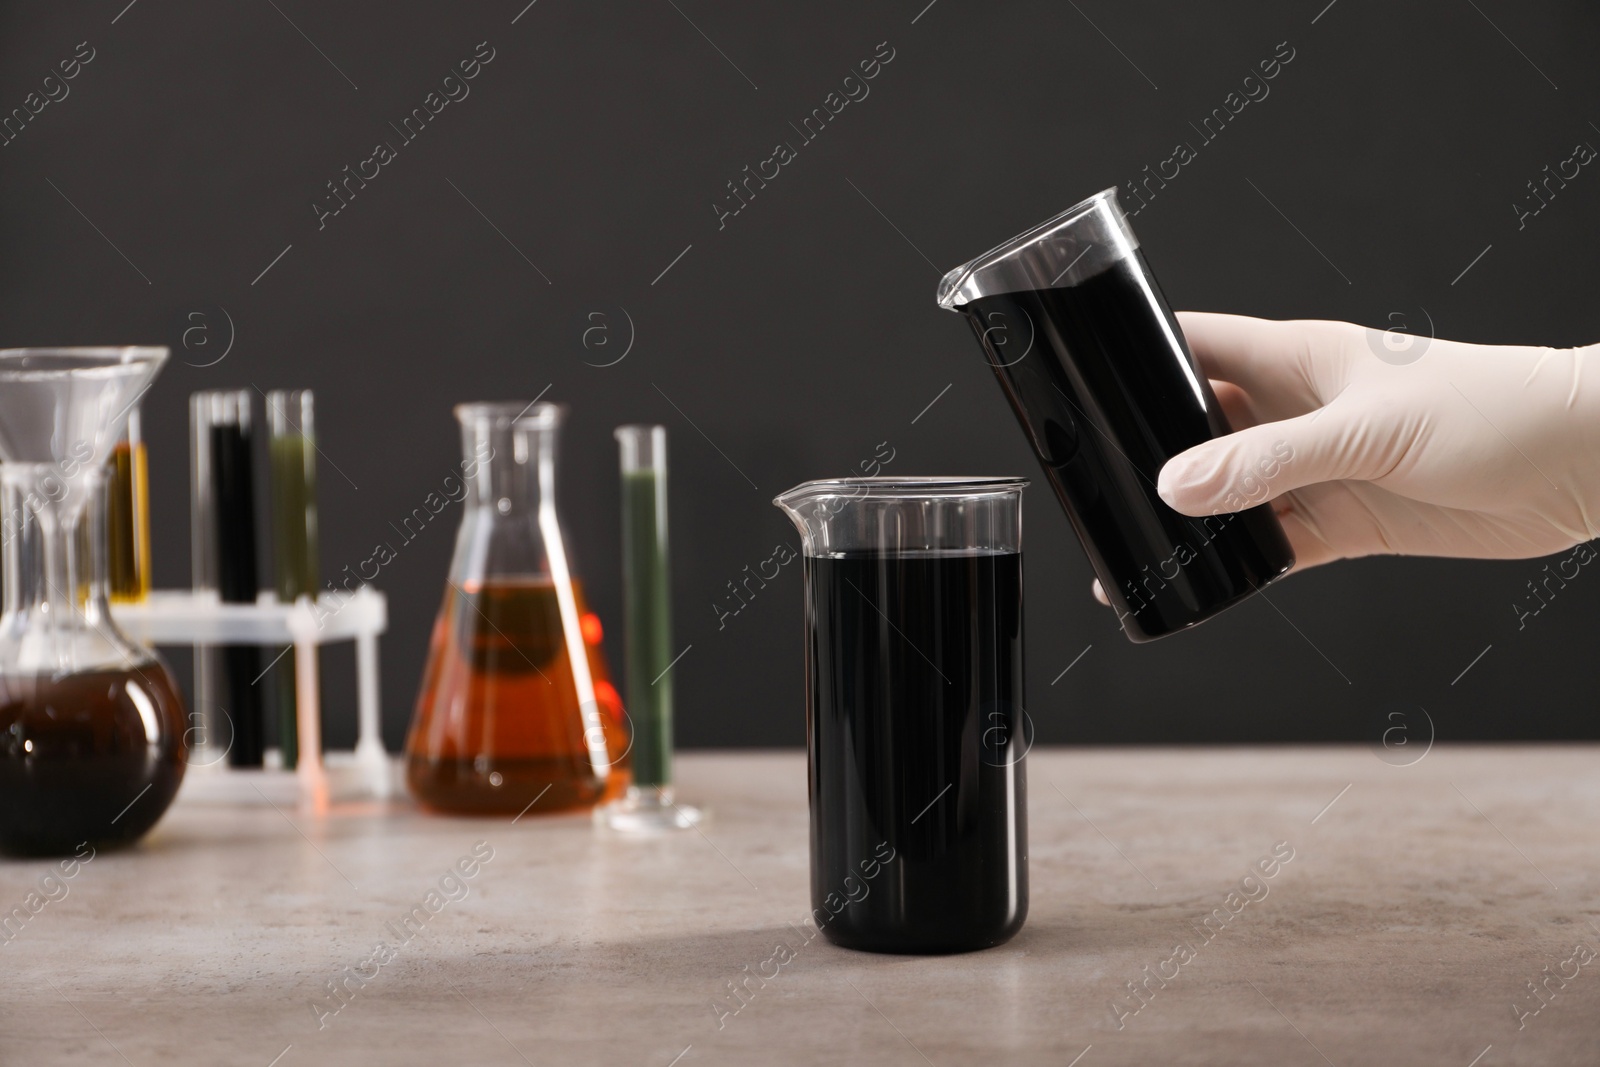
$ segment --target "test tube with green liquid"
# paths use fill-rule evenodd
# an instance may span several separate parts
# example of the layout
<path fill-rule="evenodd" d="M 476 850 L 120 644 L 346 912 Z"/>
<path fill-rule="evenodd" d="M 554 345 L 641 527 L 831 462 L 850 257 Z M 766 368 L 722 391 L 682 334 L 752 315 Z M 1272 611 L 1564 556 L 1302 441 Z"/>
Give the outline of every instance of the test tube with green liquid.
<path fill-rule="evenodd" d="M 292 603 L 301 596 L 317 597 L 319 579 L 316 500 L 314 407 L 311 390 L 273 390 L 267 398 L 275 592 L 281 602 Z M 297 701 L 295 685 L 296 654 L 291 647 L 280 659 L 275 683 L 279 741 L 285 768 L 295 768 L 298 754 Z"/>
<path fill-rule="evenodd" d="M 666 430 L 660 425 L 626 425 L 615 430 L 620 452 L 626 699 L 632 735 L 632 781 L 625 796 L 597 810 L 597 820 L 619 832 L 649 833 L 694 827 L 702 820 L 702 811 L 676 802 L 672 770 L 673 704 L 671 614 L 668 538 Z"/>

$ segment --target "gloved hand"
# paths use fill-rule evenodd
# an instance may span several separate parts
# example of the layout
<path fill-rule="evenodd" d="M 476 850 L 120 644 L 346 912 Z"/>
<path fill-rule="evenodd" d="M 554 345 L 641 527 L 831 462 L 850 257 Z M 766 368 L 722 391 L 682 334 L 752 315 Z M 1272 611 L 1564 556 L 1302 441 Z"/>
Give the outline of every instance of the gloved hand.
<path fill-rule="evenodd" d="M 1337 559 L 1381 553 L 1519 559 L 1566 549 L 1600 534 L 1600 350 L 1471 345 L 1326 321 L 1271 321 L 1239 316 L 1189 312 L 1178 315 L 1189 345 L 1236 432 L 1188 450 L 1168 462 L 1159 474 L 1158 493 L 1177 511 L 1201 517 L 1272 500 L 1297 556 L 1296 571 Z"/>

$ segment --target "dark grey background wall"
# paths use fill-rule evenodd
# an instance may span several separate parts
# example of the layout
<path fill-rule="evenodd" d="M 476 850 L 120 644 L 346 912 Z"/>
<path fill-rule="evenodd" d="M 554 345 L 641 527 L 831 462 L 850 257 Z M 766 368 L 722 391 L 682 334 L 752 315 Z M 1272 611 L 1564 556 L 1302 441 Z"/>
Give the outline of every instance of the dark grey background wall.
<path fill-rule="evenodd" d="M 682 745 L 785 745 L 803 741 L 800 572 L 794 566 L 719 627 L 726 583 L 796 537 L 769 498 L 802 479 L 848 473 L 888 441 L 892 473 L 1036 473 L 967 326 L 932 303 L 939 273 L 1102 187 L 1137 179 L 1187 141 L 1199 152 L 1135 219 L 1148 256 L 1176 307 L 1398 324 L 1464 340 L 1572 345 L 1600 340 L 1595 301 L 1600 175 L 1585 170 L 1520 229 L 1513 205 L 1579 142 L 1600 145 L 1593 6 L 1492 0 L 1281 2 L 738 4 L 710 0 L 419 2 L 100 0 L 0 8 L 0 109 L 19 107 L 85 41 L 94 58 L 0 150 L 0 341 L 7 345 L 168 342 L 176 356 L 146 403 L 159 585 L 187 582 L 186 395 L 199 388 L 311 386 L 320 405 L 325 577 L 367 558 L 458 462 L 453 402 L 539 395 L 571 404 L 560 494 L 582 574 L 620 652 L 614 424 L 661 420 L 672 434 L 674 524 Z M 1037 487 L 1027 502 L 1029 706 L 1042 741 L 1376 740 L 1389 711 L 1425 709 L 1443 739 L 1600 737 L 1592 684 L 1600 578 L 1579 578 L 1520 630 L 1513 607 L 1543 563 L 1371 559 L 1310 572 L 1190 634 L 1135 648 L 1088 595 L 1090 572 L 1056 505 Z M 457 521 L 450 511 L 381 571 L 392 624 L 384 648 L 386 737 L 397 748 L 408 721 Z M 1193 128 L 1283 42 L 1295 57 L 1213 143 Z M 409 143 L 393 128 L 483 42 L 493 61 Z M 894 58 L 811 144 L 792 128 L 879 48 Z M 727 185 L 783 141 L 798 154 L 738 215 L 718 220 Z M 396 155 L 337 215 L 317 218 L 329 183 L 385 142 Z M 352 735 L 348 652 L 329 658 L 332 741 Z"/>

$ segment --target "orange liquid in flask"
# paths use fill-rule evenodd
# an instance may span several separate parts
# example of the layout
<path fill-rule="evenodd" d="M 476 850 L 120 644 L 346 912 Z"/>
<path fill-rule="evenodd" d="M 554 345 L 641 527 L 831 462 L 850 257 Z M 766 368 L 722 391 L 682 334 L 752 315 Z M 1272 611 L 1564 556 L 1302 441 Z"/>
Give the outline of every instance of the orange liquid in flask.
<path fill-rule="evenodd" d="M 408 746 L 407 784 L 422 804 L 434 810 L 462 814 L 509 814 L 547 812 L 589 806 L 620 796 L 629 782 L 627 754 L 630 743 L 622 703 L 610 679 L 603 651 L 599 618 L 588 610 L 579 582 L 572 582 L 588 677 L 611 765 L 604 781 L 596 775 L 586 742 L 579 681 L 572 664 L 555 583 L 548 578 L 496 579 L 449 585 L 432 634 L 429 657 Z"/>

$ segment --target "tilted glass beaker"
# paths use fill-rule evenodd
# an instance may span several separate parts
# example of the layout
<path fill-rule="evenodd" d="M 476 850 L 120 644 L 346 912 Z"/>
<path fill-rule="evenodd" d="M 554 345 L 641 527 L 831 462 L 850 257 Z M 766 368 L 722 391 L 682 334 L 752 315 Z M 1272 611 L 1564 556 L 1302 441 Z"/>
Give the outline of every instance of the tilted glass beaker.
<path fill-rule="evenodd" d="M 1021 493 L 1027 482 L 1008 478 L 849 478 L 803 483 L 775 499 L 801 532 L 805 595 L 812 906 L 814 921 L 830 940 L 845 947 L 888 952 L 953 952 L 999 945 L 1021 928 L 1028 907 L 1024 757 L 1032 737 L 1024 708 Z"/>
<path fill-rule="evenodd" d="M 4 609 L 0 617 L 0 851 L 54 853 L 139 838 L 158 820 L 179 788 L 185 766 L 185 714 L 177 685 L 158 655 L 129 641 L 116 627 L 109 609 L 106 467 L 131 408 L 167 359 L 166 348 L 16 349 L 0 351 L 0 531 L 3 535 Z"/>
<path fill-rule="evenodd" d="M 462 429 L 462 520 L 408 741 L 408 785 L 424 806 L 443 812 L 520 814 L 587 806 L 619 796 L 627 787 L 629 735 L 619 694 L 611 683 L 603 651 L 600 619 L 588 608 L 555 506 L 556 441 L 564 410 L 555 404 L 467 403 L 454 409 Z"/>
<path fill-rule="evenodd" d="M 1295 559 L 1271 507 L 1241 491 L 1238 511 L 1198 519 L 1177 513 L 1156 494 L 1157 477 L 1167 459 L 1231 430 L 1205 374 L 1198 368 L 1112 189 L 1107 189 L 948 273 L 940 284 L 937 303 L 968 318 L 1129 639 L 1148 641 L 1202 622 L 1288 572 Z"/>

